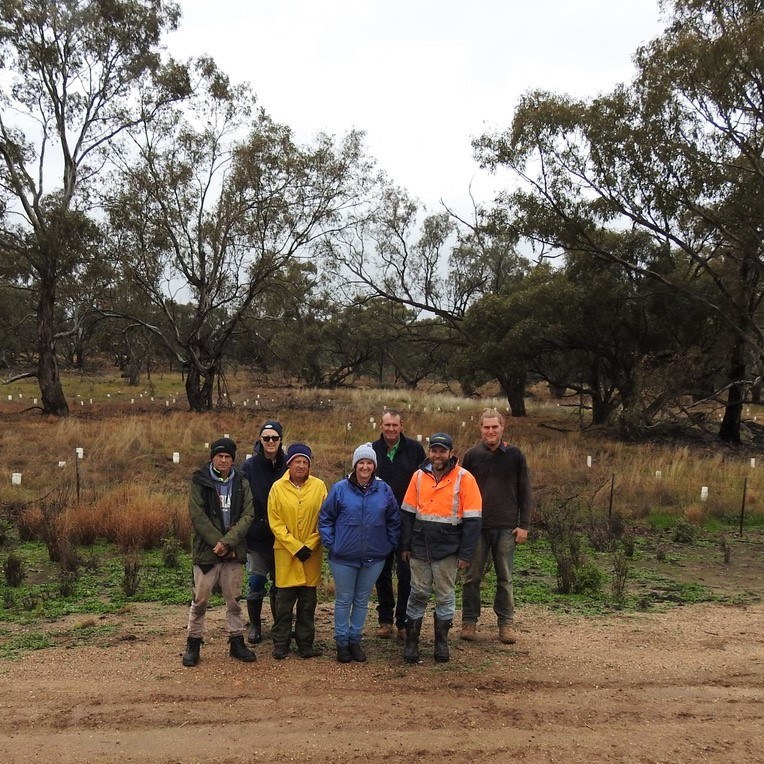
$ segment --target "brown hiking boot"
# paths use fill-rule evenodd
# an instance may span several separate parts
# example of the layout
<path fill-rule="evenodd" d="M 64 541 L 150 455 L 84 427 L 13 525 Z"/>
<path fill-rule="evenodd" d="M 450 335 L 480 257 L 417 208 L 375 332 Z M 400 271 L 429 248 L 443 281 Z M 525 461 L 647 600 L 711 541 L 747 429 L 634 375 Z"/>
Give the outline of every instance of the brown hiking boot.
<path fill-rule="evenodd" d="M 467 641 L 476 641 L 476 623 L 463 622 L 461 627 L 461 631 L 460 638 Z"/>
<path fill-rule="evenodd" d="M 515 644 L 516 640 L 511 624 L 504 624 L 499 626 L 499 641 L 504 644 Z"/>
<path fill-rule="evenodd" d="M 388 639 L 392 638 L 395 634 L 395 630 L 392 624 L 382 623 L 379 627 L 375 633 L 375 637 L 383 639 Z"/>
<path fill-rule="evenodd" d="M 397 641 L 402 642 L 404 642 L 406 638 L 406 631 L 405 627 L 402 627 L 397 629 Z"/>

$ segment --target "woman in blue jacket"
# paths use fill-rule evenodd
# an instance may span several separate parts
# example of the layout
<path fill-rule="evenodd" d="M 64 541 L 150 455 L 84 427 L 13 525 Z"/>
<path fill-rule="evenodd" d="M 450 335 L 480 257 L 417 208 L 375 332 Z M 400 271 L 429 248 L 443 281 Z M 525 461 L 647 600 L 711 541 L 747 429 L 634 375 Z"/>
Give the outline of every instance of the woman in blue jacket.
<path fill-rule="evenodd" d="M 347 663 L 353 660 L 362 662 L 367 659 L 360 645 L 372 589 L 389 554 L 397 548 L 400 535 L 400 513 L 398 504 L 390 487 L 375 475 L 377 455 L 369 442 L 356 448 L 353 457 L 353 469 L 349 477 L 334 484 L 320 511 L 318 529 L 323 543 L 329 554 L 329 564 L 335 584 L 334 628 L 338 662 Z"/>

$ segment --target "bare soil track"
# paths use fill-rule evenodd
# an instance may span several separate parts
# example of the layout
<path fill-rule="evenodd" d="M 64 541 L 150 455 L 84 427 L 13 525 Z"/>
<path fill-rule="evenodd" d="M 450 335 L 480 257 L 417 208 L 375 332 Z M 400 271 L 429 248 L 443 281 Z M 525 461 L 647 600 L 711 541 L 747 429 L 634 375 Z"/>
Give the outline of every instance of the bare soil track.
<path fill-rule="evenodd" d="M 201 664 L 192 670 L 180 666 L 185 608 L 142 605 L 129 614 L 105 618 L 118 628 L 97 645 L 54 648 L 25 654 L 20 660 L 0 662 L 0 762 L 218 762 L 288 762 L 394 764 L 413 761 L 490 762 L 761 762 L 764 757 L 764 605 L 741 607 L 710 605 L 674 608 L 666 612 L 593 618 L 559 615 L 537 607 L 522 608 L 516 646 L 502 646 L 495 639 L 495 626 L 481 623 L 478 643 L 459 642 L 457 628 L 452 634 L 452 662 L 439 665 L 431 661 L 432 629 L 423 635 L 423 662 L 413 667 L 402 664 L 397 642 L 367 639 L 368 663 L 340 665 L 332 658 L 330 607 L 321 605 L 317 625 L 328 650 L 323 657 L 306 662 L 293 653 L 286 661 L 274 661 L 268 644 L 259 645 L 256 664 L 241 664 L 228 657 L 221 610 L 211 610 Z"/>

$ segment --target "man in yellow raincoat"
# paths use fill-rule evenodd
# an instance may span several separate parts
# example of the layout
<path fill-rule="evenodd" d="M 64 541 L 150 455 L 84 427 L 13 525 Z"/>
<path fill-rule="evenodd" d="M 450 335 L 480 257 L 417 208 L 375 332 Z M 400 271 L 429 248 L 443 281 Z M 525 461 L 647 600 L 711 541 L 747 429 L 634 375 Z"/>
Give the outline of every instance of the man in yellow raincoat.
<path fill-rule="evenodd" d="M 310 475 L 312 452 L 306 444 L 295 443 L 288 448 L 286 456 L 287 472 L 274 483 L 268 498 L 268 518 L 274 537 L 275 574 L 277 591 L 274 623 L 271 632 L 274 647 L 273 657 L 280 660 L 288 656 L 293 614 L 296 605 L 295 635 L 299 654 L 305 659 L 321 655 L 321 650 L 314 646 L 315 632 L 314 618 L 317 601 L 317 587 L 321 576 L 323 549 L 317 527 L 320 508 L 327 495 L 327 489 L 322 480 Z"/>

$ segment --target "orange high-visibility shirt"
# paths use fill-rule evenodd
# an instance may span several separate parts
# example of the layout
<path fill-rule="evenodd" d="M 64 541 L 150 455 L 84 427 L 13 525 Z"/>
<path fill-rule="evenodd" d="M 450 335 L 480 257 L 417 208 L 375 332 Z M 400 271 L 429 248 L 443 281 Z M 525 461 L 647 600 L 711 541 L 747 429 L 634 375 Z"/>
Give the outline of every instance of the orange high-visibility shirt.
<path fill-rule="evenodd" d="M 413 475 L 400 509 L 414 513 L 420 520 L 458 525 L 466 518 L 480 518 L 482 513 L 482 499 L 476 480 L 470 472 L 457 465 L 436 484 L 434 475 L 431 471 L 419 469 Z"/>

